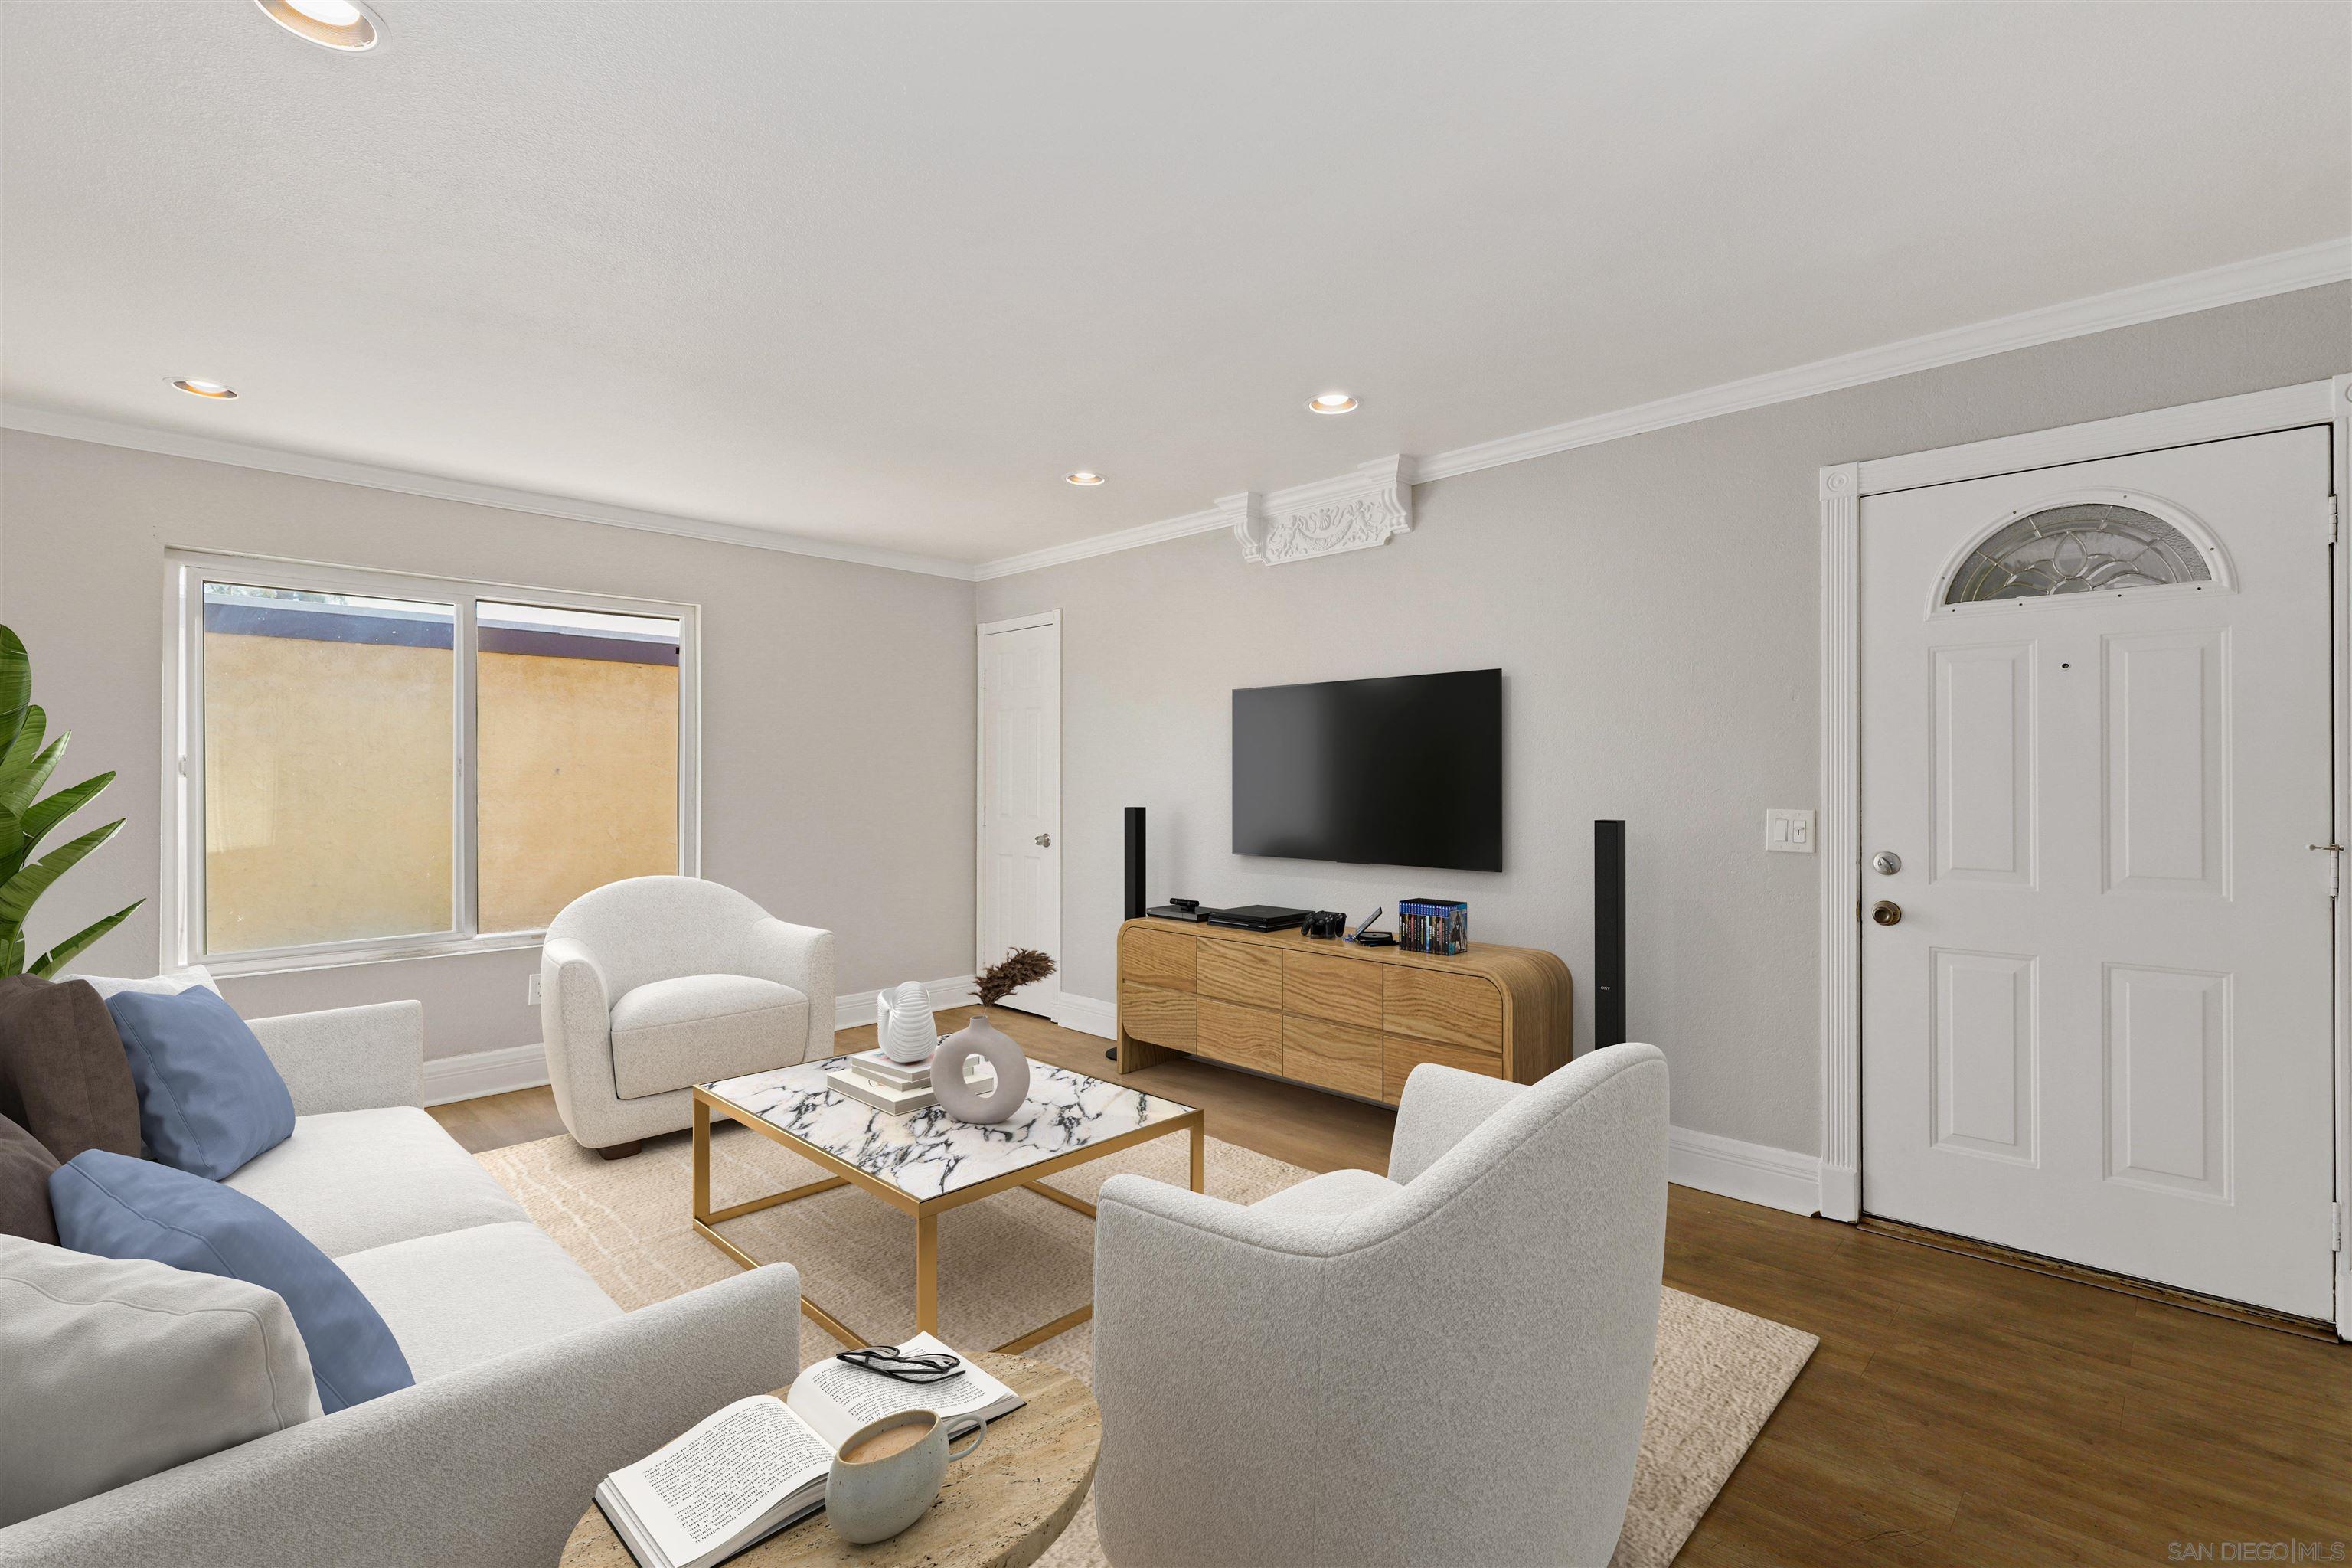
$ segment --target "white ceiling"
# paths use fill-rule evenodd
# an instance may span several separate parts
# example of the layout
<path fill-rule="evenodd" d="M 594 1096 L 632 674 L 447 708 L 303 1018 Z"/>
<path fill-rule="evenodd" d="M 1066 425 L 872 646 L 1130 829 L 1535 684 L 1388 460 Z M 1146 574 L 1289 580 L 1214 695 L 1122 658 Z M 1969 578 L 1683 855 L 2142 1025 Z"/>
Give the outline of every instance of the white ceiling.
<path fill-rule="evenodd" d="M 0 392 L 11 404 L 972 563 L 1198 510 L 1219 494 L 1308 482 L 1387 452 L 1430 453 L 1939 330 L 2304 246 L 2352 232 L 2352 5 L 818 5 L 379 0 L 387 46 L 356 58 L 302 44 L 243 0 L 0 0 Z M 226 380 L 246 395 L 216 405 L 167 389 L 172 374 Z M 1302 400 L 1334 386 L 1363 399 L 1353 416 L 1313 416 Z M 1091 490 L 1059 482 L 1076 466 L 1111 477 Z"/>

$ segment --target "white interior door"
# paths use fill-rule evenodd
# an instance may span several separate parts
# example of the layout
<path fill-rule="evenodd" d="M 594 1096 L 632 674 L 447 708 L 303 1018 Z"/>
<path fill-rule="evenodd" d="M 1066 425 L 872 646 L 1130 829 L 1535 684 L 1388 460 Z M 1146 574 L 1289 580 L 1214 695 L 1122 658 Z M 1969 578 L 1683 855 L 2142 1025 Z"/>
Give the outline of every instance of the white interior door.
<path fill-rule="evenodd" d="M 991 965 L 1014 948 L 1034 948 L 1060 960 L 1060 627 L 1058 615 L 986 625 L 980 628 L 978 966 Z M 1060 998 L 1059 973 L 1012 994 L 1004 1005 L 1049 1016 Z"/>
<path fill-rule="evenodd" d="M 1861 504 L 1863 1205 L 1870 1213 L 2312 1318 L 2333 1318 L 2331 857 L 2331 772 L 2329 432 L 2314 427 L 1870 497 Z M 1899 924 L 1870 918 L 1879 900 L 1900 905 Z"/>

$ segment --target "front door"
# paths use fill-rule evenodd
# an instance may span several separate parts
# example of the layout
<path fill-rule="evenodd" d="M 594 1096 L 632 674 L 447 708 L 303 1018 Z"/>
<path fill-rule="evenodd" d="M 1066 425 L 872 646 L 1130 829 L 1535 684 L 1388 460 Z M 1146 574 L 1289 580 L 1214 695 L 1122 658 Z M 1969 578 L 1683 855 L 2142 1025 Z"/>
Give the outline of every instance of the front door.
<path fill-rule="evenodd" d="M 2332 1319 L 2332 859 L 2330 788 L 2329 431 L 2314 427 L 1869 497 L 1861 505 L 1863 1205 L 1868 1213 L 2310 1318 Z"/>
<path fill-rule="evenodd" d="M 1030 619 L 982 626 L 980 638 L 980 834 L 979 966 L 992 965 L 1014 948 L 1035 948 L 1060 961 L 1059 804 L 1060 632 L 1058 619 Z M 1006 1005 L 1050 1016 L 1059 1000 L 1059 972 L 1006 997 Z"/>

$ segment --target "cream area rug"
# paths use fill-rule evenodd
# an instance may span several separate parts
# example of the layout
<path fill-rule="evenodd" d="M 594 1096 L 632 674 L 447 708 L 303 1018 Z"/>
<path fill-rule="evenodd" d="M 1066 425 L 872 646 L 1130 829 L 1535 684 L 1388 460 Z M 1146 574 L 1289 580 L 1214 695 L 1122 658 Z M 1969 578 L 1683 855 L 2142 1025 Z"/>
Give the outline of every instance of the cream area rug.
<path fill-rule="evenodd" d="M 1611 1568 L 1663 1568 L 1671 1563 L 1818 1343 L 1814 1335 L 1669 1289 L 1664 1289 L 1652 1385 L 1627 1520 Z M 639 1156 L 610 1163 L 562 1136 L 482 1153 L 480 1161 L 624 1309 L 634 1310 L 731 1274 L 737 1267 L 689 1227 L 690 1143 L 683 1135 L 649 1143 Z M 1093 1221 L 1033 1193 L 1015 1189 L 940 1216 L 940 1338 L 954 1345 L 985 1347 L 1003 1342 L 1083 1305 L 1092 1292 Z M 794 1263 L 810 1297 L 859 1331 L 887 1339 L 913 1332 L 913 1219 L 853 1188 L 843 1188 L 724 1223 L 718 1229 L 753 1258 Z M 817 1179 L 823 1173 L 750 1130 L 729 1124 L 713 1131 L 712 1202 L 718 1207 Z M 1207 1188 L 1213 1195 L 1246 1204 L 1302 1180 L 1312 1173 L 1212 1138 L 1207 1144 Z M 1171 1136 L 1110 1155 L 1054 1178 L 1053 1184 L 1091 1201 L 1109 1174 L 1131 1171 L 1181 1185 L 1187 1179 L 1187 1139 Z M 1104 1568 L 1089 1501 L 1042 1563 L 1045 1568 Z M 1092 1325 L 1087 1322 L 1025 1353 L 1090 1378 Z M 800 1321 L 802 1364 L 834 1354 L 839 1345 L 805 1315 Z"/>

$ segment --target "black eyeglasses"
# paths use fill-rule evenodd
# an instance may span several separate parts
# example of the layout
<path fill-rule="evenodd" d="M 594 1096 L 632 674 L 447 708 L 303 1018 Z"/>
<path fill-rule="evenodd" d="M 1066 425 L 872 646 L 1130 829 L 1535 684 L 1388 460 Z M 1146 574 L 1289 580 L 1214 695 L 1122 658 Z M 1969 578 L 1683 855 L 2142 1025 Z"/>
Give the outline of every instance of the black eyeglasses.
<path fill-rule="evenodd" d="M 961 1358 L 950 1353 L 902 1354 L 897 1346 L 882 1346 L 841 1352 L 837 1358 L 870 1372 L 896 1380 L 917 1384 L 933 1384 L 959 1374 L 961 1364 Z"/>

